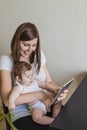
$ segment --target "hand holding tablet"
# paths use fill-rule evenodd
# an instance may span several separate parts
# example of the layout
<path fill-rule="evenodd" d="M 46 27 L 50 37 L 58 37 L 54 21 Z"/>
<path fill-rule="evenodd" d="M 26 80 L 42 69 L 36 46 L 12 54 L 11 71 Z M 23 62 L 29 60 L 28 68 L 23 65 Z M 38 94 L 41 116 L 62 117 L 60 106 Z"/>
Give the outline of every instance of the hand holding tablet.
<path fill-rule="evenodd" d="M 69 88 L 71 84 L 74 79 L 72 77 L 72 79 L 68 81 L 68 82 L 63 85 L 63 87 L 59 90 L 57 94 L 54 98 L 51 104 L 52 105 L 53 105 L 61 94 L 62 93 L 63 93 L 65 89 Z"/>

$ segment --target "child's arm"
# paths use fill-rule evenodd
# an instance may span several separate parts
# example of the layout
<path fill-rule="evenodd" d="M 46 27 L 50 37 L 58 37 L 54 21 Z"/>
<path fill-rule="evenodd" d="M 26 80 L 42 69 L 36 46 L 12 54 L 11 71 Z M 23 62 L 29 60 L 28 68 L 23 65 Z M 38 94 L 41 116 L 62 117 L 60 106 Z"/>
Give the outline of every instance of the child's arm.
<path fill-rule="evenodd" d="M 20 94 L 21 92 L 21 90 L 19 86 L 14 86 L 9 97 L 9 103 L 8 108 L 11 109 L 15 109 L 15 101 Z"/>

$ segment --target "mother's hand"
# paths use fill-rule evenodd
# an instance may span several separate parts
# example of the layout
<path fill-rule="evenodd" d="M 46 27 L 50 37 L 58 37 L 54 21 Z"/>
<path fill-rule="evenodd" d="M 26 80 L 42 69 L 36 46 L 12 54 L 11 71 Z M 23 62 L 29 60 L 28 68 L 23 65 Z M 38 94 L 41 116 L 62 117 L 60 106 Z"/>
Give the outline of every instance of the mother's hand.
<path fill-rule="evenodd" d="M 47 111 L 50 112 L 51 110 L 50 104 L 51 104 L 53 98 L 54 97 L 50 94 L 43 93 L 45 94 L 44 100 L 43 98 L 42 101 L 46 106 Z"/>
<path fill-rule="evenodd" d="M 59 102 L 60 101 L 64 100 L 66 98 L 69 91 L 67 88 L 66 91 L 65 89 L 63 93 L 61 93 L 61 94 L 58 98 L 56 102 L 55 103 L 55 104 Z"/>

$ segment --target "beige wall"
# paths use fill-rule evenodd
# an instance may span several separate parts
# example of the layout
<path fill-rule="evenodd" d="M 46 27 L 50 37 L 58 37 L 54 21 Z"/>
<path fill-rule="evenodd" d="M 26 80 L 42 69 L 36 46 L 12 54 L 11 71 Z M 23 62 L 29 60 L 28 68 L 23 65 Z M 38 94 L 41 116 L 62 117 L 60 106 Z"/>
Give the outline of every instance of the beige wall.
<path fill-rule="evenodd" d="M 55 82 L 60 83 L 60 82 L 79 74 L 80 73 L 86 72 L 87 68 L 87 0 L 0 0 L 0 55 L 2 54 L 6 54 L 10 52 L 10 42 L 15 30 L 20 23 L 29 21 L 35 23 L 37 26 L 39 30 L 41 39 L 41 45 L 47 59 L 47 63 L 49 67 L 49 70 Z"/>

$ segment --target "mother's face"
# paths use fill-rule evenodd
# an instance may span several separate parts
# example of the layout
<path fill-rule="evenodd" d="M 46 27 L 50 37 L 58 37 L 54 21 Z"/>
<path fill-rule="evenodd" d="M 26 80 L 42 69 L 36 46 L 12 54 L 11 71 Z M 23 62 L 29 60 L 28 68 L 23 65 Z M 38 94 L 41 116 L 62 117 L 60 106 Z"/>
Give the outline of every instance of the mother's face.
<path fill-rule="evenodd" d="M 20 41 L 20 55 L 26 58 L 30 58 L 28 57 L 32 54 L 31 53 L 35 51 L 37 47 L 37 41 L 38 39 L 36 37 L 35 39 L 28 41 Z"/>

